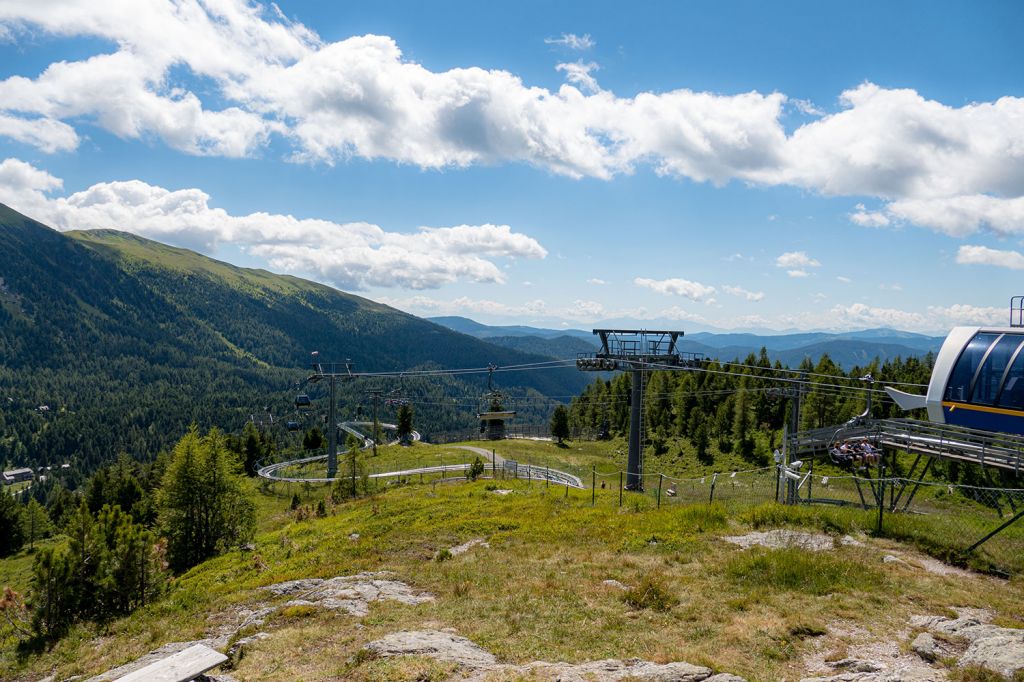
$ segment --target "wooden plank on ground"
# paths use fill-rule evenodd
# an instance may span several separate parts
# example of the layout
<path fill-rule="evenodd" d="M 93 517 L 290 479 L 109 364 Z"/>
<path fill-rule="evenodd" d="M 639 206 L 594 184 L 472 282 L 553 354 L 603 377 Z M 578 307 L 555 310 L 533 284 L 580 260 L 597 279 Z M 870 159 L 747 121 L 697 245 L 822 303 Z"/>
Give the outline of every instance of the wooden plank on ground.
<path fill-rule="evenodd" d="M 227 656 L 202 644 L 197 644 L 161 660 L 119 678 L 116 682 L 189 682 L 205 672 L 227 661 Z"/>

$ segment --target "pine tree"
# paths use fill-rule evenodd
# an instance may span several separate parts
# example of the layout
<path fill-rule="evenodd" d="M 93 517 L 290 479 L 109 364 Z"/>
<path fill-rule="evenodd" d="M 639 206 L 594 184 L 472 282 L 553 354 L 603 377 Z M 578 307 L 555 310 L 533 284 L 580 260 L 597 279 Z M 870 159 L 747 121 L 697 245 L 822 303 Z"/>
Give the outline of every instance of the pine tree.
<path fill-rule="evenodd" d="M 570 434 L 569 427 L 569 414 L 567 408 L 563 405 L 557 405 L 553 411 L 550 423 L 550 431 L 552 436 L 556 438 L 558 443 L 562 444 L 564 439 L 568 438 Z"/>
<path fill-rule="evenodd" d="M 31 549 L 34 549 L 34 544 L 36 540 L 48 537 L 52 532 L 53 528 L 48 515 L 44 507 L 34 498 L 30 498 L 28 502 L 24 507 L 22 516 L 23 530 L 24 537 L 28 540 Z"/>
<path fill-rule="evenodd" d="M 22 520 L 23 508 L 13 496 L 9 494 L 6 489 L 0 488 L 0 557 L 15 553 L 23 546 L 25 538 Z"/>
<path fill-rule="evenodd" d="M 253 503 L 245 496 L 238 464 L 227 447 L 223 434 L 214 428 L 203 438 L 194 426 L 176 445 L 159 493 L 159 516 L 161 526 L 168 539 L 168 553 L 171 565 L 176 570 L 184 570 L 249 537 L 254 529 L 255 515 Z"/>
<path fill-rule="evenodd" d="M 409 440 L 413 431 L 413 409 L 408 403 L 404 403 L 398 408 L 397 419 L 397 436 L 403 443 L 407 443 Z"/>

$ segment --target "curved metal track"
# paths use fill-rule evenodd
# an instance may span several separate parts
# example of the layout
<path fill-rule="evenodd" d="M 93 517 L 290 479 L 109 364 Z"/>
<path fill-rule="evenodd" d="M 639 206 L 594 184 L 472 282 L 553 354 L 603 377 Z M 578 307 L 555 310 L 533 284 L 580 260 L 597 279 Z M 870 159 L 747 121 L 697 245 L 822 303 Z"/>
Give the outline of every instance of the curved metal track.
<path fill-rule="evenodd" d="M 290 477 L 277 475 L 280 470 L 287 467 L 327 460 L 327 453 L 309 457 L 285 461 L 262 466 L 257 470 L 257 474 L 264 479 L 280 482 L 317 483 L 328 483 L 347 478 L 349 476 L 323 477 Z M 557 470 L 533 465 L 516 465 L 516 475 L 520 478 L 527 478 L 531 480 L 543 480 L 575 488 L 583 489 L 582 480 L 571 474 Z M 422 467 L 398 471 L 369 474 L 369 478 L 389 478 L 413 475 L 454 472 L 462 472 L 471 467 L 470 463 Z M 364 441 L 363 451 L 373 447 L 373 440 L 357 429 L 358 426 L 372 427 L 372 422 L 359 422 L 349 421 L 339 424 L 341 429 Z M 493 464 L 485 462 L 484 471 L 490 471 L 504 469 L 504 460 L 497 456 Z M 454 446 L 485 456 L 489 455 L 486 450 L 469 446 Z M 395 425 L 379 423 L 384 429 L 395 430 Z M 414 441 L 420 441 L 420 434 L 414 431 L 411 436 Z"/>

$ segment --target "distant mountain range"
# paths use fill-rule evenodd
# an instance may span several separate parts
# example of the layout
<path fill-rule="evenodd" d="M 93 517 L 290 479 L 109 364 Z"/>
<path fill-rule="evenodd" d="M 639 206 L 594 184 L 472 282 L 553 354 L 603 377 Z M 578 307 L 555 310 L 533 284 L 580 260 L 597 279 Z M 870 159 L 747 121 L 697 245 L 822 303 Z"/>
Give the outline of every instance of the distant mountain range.
<path fill-rule="evenodd" d="M 420 367 L 461 368 L 527 364 L 548 358 L 477 339 L 369 300 L 298 278 L 238 267 L 116 230 L 60 233 L 0 204 L 0 464 L 37 465 L 73 460 L 85 471 L 124 452 L 147 457 L 175 442 L 191 423 L 237 431 L 248 419 L 301 418 L 304 427 L 324 426 L 324 413 L 295 415 L 293 384 L 309 374 L 310 351 L 319 350 L 323 362 L 353 360 L 356 371 L 399 371 Z M 412 398 L 420 430 L 466 429 L 474 425 L 487 376 L 348 381 L 342 388 L 342 417 L 364 409 L 366 389 L 401 390 Z M 494 377 L 499 387 L 511 394 L 563 396 L 579 392 L 590 379 L 570 366 L 546 371 L 508 372 Z M 521 423 L 545 423 L 552 405 L 532 399 L 520 409 Z M 322 384 L 301 389 L 315 398 L 324 396 Z"/>
<path fill-rule="evenodd" d="M 896 357 L 923 356 L 929 352 L 937 352 L 945 338 L 882 328 L 847 333 L 810 332 L 774 335 L 761 335 L 749 333 L 722 333 L 700 332 L 685 335 L 678 346 L 681 351 L 699 353 L 722 360 L 742 359 L 764 347 L 772 361 L 778 360 L 787 366 L 796 367 L 807 357 L 816 363 L 825 352 L 838 364 L 847 369 L 868 364 L 875 358 L 885 361 Z M 431 321 L 496 344 L 554 358 L 574 358 L 578 353 L 593 352 L 600 345 L 594 333 L 575 329 L 558 330 L 521 326 L 488 326 L 464 317 L 434 317 Z"/>

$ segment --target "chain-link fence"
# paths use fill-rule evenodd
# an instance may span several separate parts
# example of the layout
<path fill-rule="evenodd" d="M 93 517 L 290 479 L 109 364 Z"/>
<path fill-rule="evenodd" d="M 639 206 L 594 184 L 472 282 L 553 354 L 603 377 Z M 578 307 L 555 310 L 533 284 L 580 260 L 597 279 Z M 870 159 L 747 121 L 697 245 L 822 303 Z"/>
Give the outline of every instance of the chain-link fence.
<path fill-rule="evenodd" d="M 517 480 L 558 492 L 588 505 L 628 507 L 638 511 L 676 505 L 719 504 L 732 511 L 773 503 L 834 509 L 837 516 L 849 524 L 874 534 L 910 543 L 931 555 L 950 562 L 999 573 L 1024 575 L 1024 489 L 1003 489 L 920 481 L 901 477 L 875 478 L 852 475 L 825 475 L 809 472 L 788 477 L 772 467 L 684 478 L 655 473 L 638 476 L 642 486 L 631 486 L 631 477 L 622 470 L 611 471 L 497 458 L 481 458 L 484 477 L 510 481 Z M 367 491 L 380 491 L 392 485 L 431 484 L 470 477 L 466 453 L 444 453 L 434 458 L 401 454 L 361 463 L 358 475 Z M 280 470 L 282 475 L 319 473 L 326 463 L 319 461 Z M 339 474 L 347 472 L 346 464 L 339 460 Z"/>

